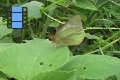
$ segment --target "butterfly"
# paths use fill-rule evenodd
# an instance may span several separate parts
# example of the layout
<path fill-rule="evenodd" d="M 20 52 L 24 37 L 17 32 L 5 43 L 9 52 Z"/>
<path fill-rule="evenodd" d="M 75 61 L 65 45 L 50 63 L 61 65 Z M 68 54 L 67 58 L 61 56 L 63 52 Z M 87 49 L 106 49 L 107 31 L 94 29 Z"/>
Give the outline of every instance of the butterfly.
<path fill-rule="evenodd" d="M 83 41 L 85 34 L 84 29 L 83 31 L 81 19 L 79 15 L 76 15 L 74 16 L 67 22 L 59 29 L 58 29 L 53 37 L 52 41 L 55 43 L 64 45 L 69 46 L 78 45 Z"/>

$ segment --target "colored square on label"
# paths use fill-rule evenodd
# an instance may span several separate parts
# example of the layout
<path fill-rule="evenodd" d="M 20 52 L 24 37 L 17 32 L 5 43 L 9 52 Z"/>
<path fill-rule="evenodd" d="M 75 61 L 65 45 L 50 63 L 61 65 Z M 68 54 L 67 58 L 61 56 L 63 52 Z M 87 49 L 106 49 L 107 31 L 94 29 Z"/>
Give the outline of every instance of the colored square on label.
<path fill-rule="evenodd" d="M 12 21 L 22 21 L 22 13 L 12 13 Z"/>
<path fill-rule="evenodd" d="M 12 12 L 22 12 L 22 7 L 12 7 Z"/>
<path fill-rule="evenodd" d="M 22 22 L 12 22 L 12 28 L 22 28 Z"/>

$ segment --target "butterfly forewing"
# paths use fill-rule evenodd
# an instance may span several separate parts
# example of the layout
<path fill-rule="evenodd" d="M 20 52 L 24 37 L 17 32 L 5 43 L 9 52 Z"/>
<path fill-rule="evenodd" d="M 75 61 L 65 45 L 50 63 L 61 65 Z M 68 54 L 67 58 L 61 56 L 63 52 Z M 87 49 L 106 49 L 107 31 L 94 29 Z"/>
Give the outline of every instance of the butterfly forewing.
<path fill-rule="evenodd" d="M 82 29 L 82 26 L 81 19 L 79 15 L 76 15 L 74 16 L 67 22 L 58 30 L 56 34 L 66 29 L 73 27 L 81 27 Z"/>

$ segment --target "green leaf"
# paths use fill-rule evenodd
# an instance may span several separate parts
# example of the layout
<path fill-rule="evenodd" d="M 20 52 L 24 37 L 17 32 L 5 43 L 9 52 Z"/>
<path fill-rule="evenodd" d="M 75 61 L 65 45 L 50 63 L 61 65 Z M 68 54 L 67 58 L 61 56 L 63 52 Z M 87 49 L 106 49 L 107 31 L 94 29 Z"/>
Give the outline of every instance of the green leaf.
<path fill-rule="evenodd" d="M 77 71 L 75 70 L 73 71 L 54 71 L 43 73 L 41 73 L 37 75 L 32 79 L 30 80 L 75 80 L 77 76 Z"/>
<path fill-rule="evenodd" d="M 114 6 L 113 5 L 112 10 L 110 10 L 108 9 L 111 14 L 116 18 L 119 20 L 120 20 L 120 10 L 119 12 L 120 7 L 116 6 Z"/>
<path fill-rule="evenodd" d="M 0 41 L 0 43 L 13 43 L 13 41 L 11 37 L 6 37 L 4 38 Z"/>
<path fill-rule="evenodd" d="M 42 39 L 35 39 L 33 40 L 32 40 L 24 44 L 18 44 L 8 48 L 5 50 L 1 52 L 0 53 L 0 66 L 2 66 L 2 68 L 0 68 L 0 70 L 6 74 L 19 80 L 28 80 L 32 78 L 30 77 L 34 77 L 33 76 L 38 74 L 41 73 L 58 69 L 60 67 L 65 64 L 69 57 L 69 51 L 68 47 L 60 45 L 53 44 L 53 43 L 48 40 Z"/>
<path fill-rule="evenodd" d="M 2 23 L 3 18 L 1 16 L 0 18 L 0 39 L 1 39 L 5 36 L 10 33 L 12 33 L 12 29 L 9 29 L 4 25 Z"/>
<path fill-rule="evenodd" d="M 12 29 L 8 29 L 5 25 L 0 24 L 0 39 L 1 39 L 5 36 L 10 33 L 12 33 Z"/>
<path fill-rule="evenodd" d="M 67 7 L 69 5 L 68 0 L 46 0 L 54 3 L 55 3 L 64 7 Z"/>
<path fill-rule="evenodd" d="M 79 77 L 80 77 L 84 79 L 103 79 L 116 74 L 120 72 L 120 59 L 117 58 L 104 55 L 78 55 L 80 56 L 72 57 L 74 59 L 72 60 L 63 67 L 62 70 L 68 71 L 71 70 L 77 69 L 78 78 Z"/>
<path fill-rule="evenodd" d="M 0 80 L 7 80 L 7 77 L 4 73 L 0 72 Z"/>
<path fill-rule="evenodd" d="M 41 17 L 40 9 L 42 5 L 43 7 L 43 3 L 36 1 L 31 1 L 31 2 L 21 5 L 23 7 L 27 7 L 28 9 L 28 17 L 31 18 L 35 18 L 36 19 Z"/>
<path fill-rule="evenodd" d="M 2 53 L 2 51 L 3 51 L 9 47 L 10 47 L 16 44 L 14 43 L 0 43 L 0 53 Z M 3 66 L 0 66 L 0 70 L 2 67 Z"/>
<path fill-rule="evenodd" d="M 56 22 L 57 21 L 54 21 L 50 22 L 48 26 L 53 27 L 58 27 L 60 23 Z"/>
<path fill-rule="evenodd" d="M 100 39 L 100 38 L 94 35 L 92 35 L 89 33 L 85 33 L 85 36 L 89 39 Z"/>
<path fill-rule="evenodd" d="M 87 80 L 85 79 L 79 77 L 78 76 L 76 80 Z"/>
<path fill-rule="evenodd" d="M 74 5 L 74 6 L 85 9 L 93 10 L 97 10 L 97 8 L 88 0 L 76 0 L 76 2 L 72 4 Z"/>

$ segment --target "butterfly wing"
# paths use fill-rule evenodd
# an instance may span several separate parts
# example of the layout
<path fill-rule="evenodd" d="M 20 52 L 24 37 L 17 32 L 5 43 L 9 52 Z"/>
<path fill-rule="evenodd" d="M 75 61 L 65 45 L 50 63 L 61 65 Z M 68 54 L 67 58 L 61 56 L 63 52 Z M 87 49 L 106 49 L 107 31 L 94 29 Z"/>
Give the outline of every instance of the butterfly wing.
<path fill-rule="evenodd" d="M 76 45 L 78 45 L 83 41 L 85 33 L 84 35 L 84 31 L 80 31 L 81 29 L 77 27 L 72 27 L 74 28 L 70 28 L 63 31 L 59 34 L 55 35 L 55 37 L 56 43 L 57 43 L 69 46 Z M 66 33 L 67 33 L 67 34 L 66 35 Z"/>
<path fill-rule="evenodd" d="M 57 31 L 54 37 L 54 42 L 61 44 L 70 46 L 74 45 L 78 45 L 83 41 L 85 33 L 82 27 L 81 18 L 80 19 L 79 15 L 77 15 L 73 17 L 64 25 Z"/>
<path fill-rule="evenodd" d="M 79 15 L 76 15 L 74 16 L 65 24 L 58 30 L 57 30 L 56 34 L 57 34 L 66 29 L 73 27 L 77 27 L 82 28 L 82 26 L 81 19 Z"/>

